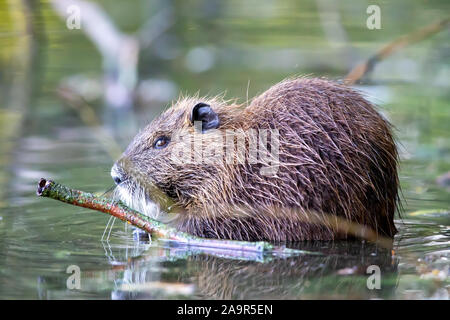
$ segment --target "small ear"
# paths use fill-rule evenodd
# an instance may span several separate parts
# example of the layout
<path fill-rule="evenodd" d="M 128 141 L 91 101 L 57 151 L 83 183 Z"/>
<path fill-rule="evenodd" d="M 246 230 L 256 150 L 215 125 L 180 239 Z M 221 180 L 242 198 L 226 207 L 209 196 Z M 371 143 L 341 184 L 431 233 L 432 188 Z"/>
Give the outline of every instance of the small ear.
<path fill-rule="evenodd" d="M 218 115 L 212 109 L 210 105 L 203 103 L 197 103 L 192 110 L 191 119 L 192 125 L 197 121 L 202 121 L 202 133 L 210 129 L 214 129 L 219 127 L 220 121 Z"/>

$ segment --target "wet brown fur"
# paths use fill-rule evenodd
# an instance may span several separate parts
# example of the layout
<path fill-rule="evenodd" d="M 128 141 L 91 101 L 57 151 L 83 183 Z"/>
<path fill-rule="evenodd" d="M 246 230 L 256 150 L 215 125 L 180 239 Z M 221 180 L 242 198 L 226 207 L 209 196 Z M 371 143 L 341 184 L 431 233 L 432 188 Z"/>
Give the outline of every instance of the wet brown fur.
<path fill-rule="evenodd" d="M 346 224 L 363 226 L 356 233 L 360 235 L 370 229 L 382 236 L 391 237 L 397 232 L 393 221 L 398 199 L 397 152 L 389 124 L 361 94 L 346 86 L 322 79 L 294 78 L 279 83 L 252 100 L 248 106 L 230 103 L 219 98 L 182 98 L 136 136 L 118 163 L 121 171 L 127 180 L 127 189 L 130 194 L 146 188 L 142 184 L 151 183 L 173 200 L 177 207 L 182 209 L 173 222 L 180 229 L 198 236 L 229 239 L 293 241 L 314 239 L 325 240 L 350 237 L 355 235 Z M 170 155 L 174 148 L 190 148 L 179 136 L 182 131 L 208 141 L 207 146 L 214 143 L 214 131 L 198 134 L 190 121 L 192 107 L 199 102 L 208 103 L 219 116 L 221 133 L 228 129 L 240 129 L 246 137 L 249 129 L 279 129 L 279 171 L 273 176 L 262 175 L 260 170 L 265 164 L 231 163 L 222 162 L 211 164 L 186 163 L 181 165 L 172 161 Z M 152 148 L 154 141 L 163 134 L 172 138 L 166 149 L 158 150 Z M 123 164 L 124 159 L 132 164 L 133 170 Z M 247 142 L 244 152 L 247 157 L 249 151 Z"/>

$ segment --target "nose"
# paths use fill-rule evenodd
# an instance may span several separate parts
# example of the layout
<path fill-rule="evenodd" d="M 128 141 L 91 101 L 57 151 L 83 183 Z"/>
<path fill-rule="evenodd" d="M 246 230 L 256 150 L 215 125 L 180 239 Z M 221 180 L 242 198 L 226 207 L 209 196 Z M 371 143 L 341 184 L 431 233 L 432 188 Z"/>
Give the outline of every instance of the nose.
<path fill-rule="evenodd" d="M 112 178 L 116 184 L 117 185 L 118 185 L 124 181 L 124 178 L 122 174 L 120 169 L 117 164 L 114 164 L 111 170 L 111 174 Z"/>

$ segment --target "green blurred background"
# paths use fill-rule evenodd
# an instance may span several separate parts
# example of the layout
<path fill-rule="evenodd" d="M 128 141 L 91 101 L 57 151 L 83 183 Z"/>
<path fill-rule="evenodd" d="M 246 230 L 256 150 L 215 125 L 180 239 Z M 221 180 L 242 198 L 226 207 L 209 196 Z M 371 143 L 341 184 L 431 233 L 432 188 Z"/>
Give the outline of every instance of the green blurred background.
<path fill-rule="evenodd" d="M 400 50 L 382 61 L 355 87 L 365 92 L 394 125 L 401 156 L 400 172 L 404 212 L 392 259 L 397 267 L 383 280 L 389 290 L 373 292 L 365 288 L 363 267 L 369 258 L 378 254 L 377 249 L 351 251 L 348 244 L 319 244 L 315 250 L 332 248 L 337 261 L 311 260 L 309 265 L 326 266 L 320 274 L 302 269 L 301 261 L 294 261 L 304 273 L 291 275 L 286 261 L 269 263 L 265 269 L 256 263 L 219 260 L 215 264 L 202 256 L 166 252 L 155 244 L 143 246 L 134 242 L 121 222 L 105 230 L 112 235 L 107 244 L 100 241 L 109 217 L 35 197 L 34 190 L 39 177 L 49 177 L 85 191 L 103 192 L 114 185 L 108 173 L 111 165 L 136 132 L 181 94 L 224 95 L 244 102 L 286 77 L 307 75 L 341 80 L 357 63 L 365 61 L 387 43 L 449 17 L 450 1 L 386 1 L 276 1 L 272 0 L 234 1 L 205 0 L 201 1 L 62 1 L 0 0 L 0 298 L 171 298 L 175 297 L 202 298 L 220 297 L 237 298 L 428 298 L 449 299 L 450 193 L 450 46 L 448 25 L 436 34 Z M 66 267 L 72 264 L 79 265 L 83 273 L 82 290 L 66 289 Z M 381 8 L 381 30 L 369 30 L 366 25 L 368 6 L 374 4 Z M 230 278 L 239 277 L 236 270 L 249 273 L 244 279 L 223 285 L 224 280 L 204 279 L 204 275 L 217 273 L 219 269 Z M 68 29 L 66 19 L 73 23 L 68 7 L 79 4 L 82 29 Z M 123 290 L 123 279 L 136 278 L 136 272 L 144 273 L 144 287 Z M 144 256 L 143 260 L 130 264 L 128 259 Z M 205 282 L 212 282 L 218 289 L 205 288 Z"/>

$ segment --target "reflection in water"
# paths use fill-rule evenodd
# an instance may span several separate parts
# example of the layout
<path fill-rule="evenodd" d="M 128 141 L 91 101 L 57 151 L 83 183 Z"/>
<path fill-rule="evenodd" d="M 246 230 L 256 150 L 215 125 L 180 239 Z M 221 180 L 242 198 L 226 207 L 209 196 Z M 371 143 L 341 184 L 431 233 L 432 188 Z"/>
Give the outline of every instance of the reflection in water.
<path fill-rule="evenodd" d="M 225 252 L 200 253 L 192 249 L 174 247 L 174 243 L 160 242 L 138 242 L 126 237 L 126 233 L 121 233 L 117 243 L 104 242 L 104 255 L 109 264 L 99 269 L 83 270 L 81 291 L 69 292 L 62 281 L 55 287 L 56 278 L 39 277 L 38 294 L 39 298 L 86 297 L 100 297 L 115 299 L 166 299 L 171 298 L 216 299 L 376 299 L 394 299 L 430 298 L 448 299 L 448 261 L 450 232 L 447 226 L 419 221 L 397 222 L 400 232 L 391 248 L 384 248 L 372 243 L 361 241 L 307 242 L 288 246 L 313 253 L 287 258 L 240 254 Z M 372 287 L 377 283 L 370 265 L 380 269 L 380 289 Z"/>
<path fill-rule="evenodd" d="M 396 284 L 397 259 L 393 258 L 390 249 L 380 248 L 376 245 L 358 241 L 345 241 L 343 242 L 316 242 L 297 244 L 296 248 L 322 254 L 304 255 L 286 258 L 270 258 L 260 261 L 246 261 L 242 259 L 233 259 L 202 254 L 198 255 L 186 250 L 170 249 L 159 251 L 158 260 L 153 256 L 143 255 L 129 261 L 124 268 L 124 278 L 119 281 L 117 289 L 112 292 L 112 299 L 145 299 L 187 295 L 202 299 L 305 299 L 317 297 L 318 292 L 328 298 L 387 298 L 393 296 Z M 367 281 L 372 272 L 367 273 L 367 268 L 372 265 L 379 266 L 381 273 L 381 290 L 367 288 Z M 164 270 L 164 266 L 176 264 L 177 274 L 174 278 L 173 273 Z M 155 268 L 159 270 L 160 278 L 155 277 Z"/>
<path fill-rule="evenodd" d="M 396 265 L 391 258 L 390 250 L 382 249 L 362 243 L 324 243 L 305 246 L 310 250 L 317 246 L 328 246 L 323 256 L 303 256 L 271 261 L 267 263 L 235 262 L 229 260 L 206 257 L 197 257 L 188 263 L 200 266 L 201 271 L 196 276 L 197 287 L 199 295 L 206 298 L 223 299 L 302 299 L 313 298 L 319 291 L 326 292 L 326 297 L 333 298 L 353 298 L 386 297 L 392 295 L 393 285 L 383 285 L 381 290 L 368 290 L 366 268 L 371 265 L 377 265 L 383 274 L 395 274 Z"/>
<path fill-rule="evenodd" d="M 103 192 L 113 184 L 109 174 L 113 161 L 97 128 L 90 128 L 81 120 L 80 113 L 61 101 L 57 93 L 58 88 L 65 87 L 90 90 L 81 92 L 104 128 L 125 145 L 136 131 L 129 117 L 138 119 L 140 126 L 153 119 L 178 92 L 216 95 L 228 91 L 227 97 L 240 97 L 241 102 L 288 76 L 311 73 L 317 76 L 340 77 L 348 71 L 348 59 L 324 36 L 323 19 L 315 1 L 276 3 L 259 6 L 217 3 L 211 7 L 211 1 L 198 1 L 193 10 L 181 1 L 160 5 L 173 7 L 174 27 L 168 29 L 140 56 L 138 93 L 133 112 L 125 114 L 107 106 L 99 99 L 106 92 L 101 88 L 94 92 L 104 78 L 101 58 L 82 32 L 65 28 L 65 23 L 55 15 L 48 2 L 10 1 L 0 6 L 1 35 L 0 48 L 0 299 L 72 299 L 187 298 L 390 298 L 401 299 L 424 298 L 449 299 L 450 287 L 449 266 L 450 256 L 449 189 L 445 179 L 450 169 L 450 148 L 448 136 L 449 110 L 448 31 L 415 45 L 376 65 L 370 81 L 360 88 L 372 97 L 396 128 L 401 152 L 401 180 L 405 203 L 405 219 L 395 240 L 393 252 L 363 242 L 303 243 L 299 248 L 322 254 L 287 258 L 250 257 L 221 252 L 222 257 L 198 253 L 157 243 L 136 243 L 120 222 L 114 225 L 109 242 L 100 241 L 109 217 L 97 213 L 35 197 L 35 182 L 44 175 L 85 191 Z M 345 0 L 336 7 L 340 25 L 351 39 L 335 44 L 346 51 L 351 44 L 355 62 L 368 57 L 383 44 L 418 27 L 427 15 L 426 24 L 448 11 L 448 0 L 439 0 L 425 4 L 421 1 L 402 0 L 394 7 L 382 14 L 387 32 L 368 31 L 364 25 L 364 2 L 358 6 Z M 132 1 L 135 5 L 101 2 L 106 11 L 116 10 L 128 14 L 114 14 L 114 22 L 131 33 L 159 9 L 144 1 Z M 66 270 L 72 264 L 81 268 L 81 290 L 68 290 Z M 369 290 L 366 285 L 369 276 L 366 272 L 368 265 L 379 265 L 381 272 L 381 290 Z M 209 56 L 208 70 L 200 70 L 197 64 Z M 407 213 L 421 211 L 412 217 Z M 400 14 L 409 7 L 408 15 Z M 412 29 L 411 21 L 419 21 Z"/>
<path fill-rule="evenodd" d="M 168 298 L 213 299 L 348 299 L 389 298 L 394 299 L 429 298 L 448 299 L 448 263 L 450 232 L 448 226 L 418 220 L 398 223 L 400 232 L 394 241 L 393 248 L 383 248 L 371 243 L 360 241 L 306 242 L 294 245 L 298 249 L 313 253 L 288 258 L 263 256 L 224 252 L 200 253 L 196 250 L 176 247 L 171 243 L 157 241 L 151 243 L 134 241 L 130 230 L 123 232 L 123 225 L 116 228 L 109 242 L 99 242 L 103 229 L 99 227 L 96 240 L 92 239 L 87 247 L 80 242 L 68 242 L 60 247 L 53 245 L 47 247 L 35 245 L 35 255 L 17 250 L 19 242 L 10 242 L 5 246 L 15 251 L 16 260 L 23 260 L 27 257 L 27 265 L 11 271 L 10 279 L 20 273 L 38 299 L 88 298 L 119 299 L 164 299 Z M 79 265 L 81 270 L 81 290 L 68 290 L 66 283 L 68 276 L 65 269 L 70 265 Z M 373 271 L 368 273 L 368 266 L 380 267 L 380 289 L 369 289 L 367 283 Z M 3 281 L 5 293 L 17 287 L 18 292 L 23 292 L 22 284 L 18 286 L 16 280 Z M 43 270 L 41 255 L 48 253 L 49 266 Z M 84 223 L 72 232 L 79 233 Z M 60 248 L 53 253 L 55 247 Z"/>

